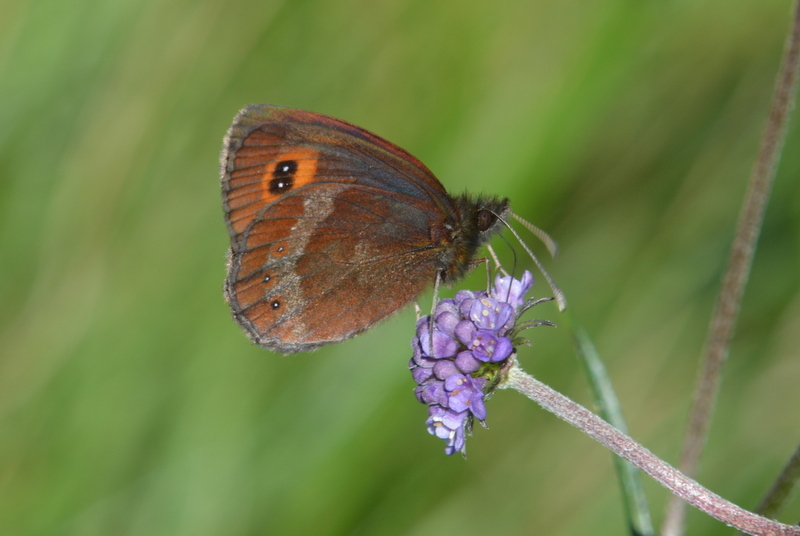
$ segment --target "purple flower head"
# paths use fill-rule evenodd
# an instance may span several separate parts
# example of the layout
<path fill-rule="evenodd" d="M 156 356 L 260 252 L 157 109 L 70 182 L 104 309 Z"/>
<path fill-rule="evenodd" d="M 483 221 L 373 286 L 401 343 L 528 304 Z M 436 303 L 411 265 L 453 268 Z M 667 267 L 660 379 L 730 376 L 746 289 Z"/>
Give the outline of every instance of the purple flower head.
<path fill-rule="evenodd" d="M 448 396 L 448 406 L 453 410 L 459 412 L 468 410 L 476 417 L 480 420 L 484 420 L 486 416 L 486 412 L 483 400 L 484 395 L 481 389 L 486 382 L 486 378 L 474 378 L 459 374 L 453 374 L 446 379 L 444 386 Z"/>
<path fill-rule="evenodd" d="M 515 352 L 512 341 L 518 309 L 525 303 L 524 295 L 533 285 L 533 277 L 527 270 L 519 281 L 510 277 L 497 277 L 491 291 L 460 291 L 451 299 L 444 299 L 438 302 L 433 313 L 433 334 L 429 315 L 419 319 L 412 342 L 413 356 L 408 365 L 416 383 L 415 394 L 420 402 L 429 405 L 428 432 L 446 441 L 446 453 L 464 452 L 466 434 L 470 430 L 473 417 L 483 422 L 486 417 L 485 396 L 497 383 L 489 380 L 496 378 L 504 363 Z"/>
<path fill-rule="evenodd" d="M 447 455 L 451 455 L 457 452 L 462 452 L 465 446 L 466 438 L 466 428 L 468 425 L 468 412 L 457 412 L 440 406 L 432 405 L 429 409 L 430 416 L 426 422 L 427 428 L 429 433 L 445 441 L 446 445 L 445 451 Z"/>
<path fill-rule="evenodd" d="M 490 296 L 498 301 L 505 302 L 515 308 L 520 307 L 524 302 L 524 294 L 533 286 L 533 278 L 532 273 L 526 270 L 520 281 L 509 276 L 505 277 L 496 276 L 494 286 L 491 291 Z"/>
<path fill-rule="evenodd" d="M 507 331 L 508 320 L 498 329 L 488 329 L 479 327 L 479 323 L 469 320 L 464 320 L 457 326 L 455 334 L 459 340 L 475 359 L 485 362 L 497 362 L 502 361 L 509 357 L 513 351 L 513 346 L 510 339 L 499 334 Z"/>
<path fill-rule="evenodd" d="M 461 316 L 464 317 L 468 316 L 470 310 L 475 300 L 489 296 L 485 291 L 472 292 L 474 291 L 461 290 L 463 291 L 458 291 L 453 299 L 454 305 L 456 305 Z"/>
<path fill-rule="evenodd" d="M 492 330 L 509 329 L 513 326 L 515 319 L 515 308 L 507 303 L 502 303 L 490 298 L 475 299 L 469 313 L 469 317 L 478 329 Z M 510 326 L 506 325 L 510 322 Z"/>
<path fill-rule="evenodd" d="M 438 359 L 452 357 L 455 355 L 458 346 L 455 340 L 442 330 L 435 324 L 432 344 L 430 334 L 429 317 L 427 316 L 420 319 L 417 324 L 417 333 L 412 342 L 412 346 L 415 352 L 415 357 L 418 351 L 421 356 L 431 359 Z"/>
<path fill-rule="evenodd" d="M 481 361 L 488 362 L 498 362 L 503 361 L 510 356 L 514 349 L 510 339 L 502 336 L 498 336 L 494 330 L 477 330 L 469 346 L 475 358 Z"/>
<path fill-rule="evenodd" d="M 447 406 L 448 396 L 446 393 L 443 381 L 430 381 L 417 386 L 415 389 L 415 394 L 420 402 L 426 404 L 434 404 L 443 406 Z"/>
<path fill-rule="evenodd" d="M 474 357 L 473 353 L 467 350 L 458 353 L 454 361 L 458 369 L 465 374 L 476 372 L 480 369 L 482 362 Z"/>

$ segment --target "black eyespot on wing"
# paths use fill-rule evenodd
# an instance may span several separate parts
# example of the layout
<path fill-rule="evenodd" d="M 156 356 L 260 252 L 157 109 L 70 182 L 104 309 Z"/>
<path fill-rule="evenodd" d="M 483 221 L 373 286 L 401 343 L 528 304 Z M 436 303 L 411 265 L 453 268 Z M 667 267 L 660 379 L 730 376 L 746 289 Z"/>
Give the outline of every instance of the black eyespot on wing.
<path fill-rule="evenodd" d="M 270 181 L 269 186 L 270 193 L 277 195 L 281 194 L 291 189 L 294 185 L 294 176 L 298 167 L 297 161 L 291 160 L 286 160 L 277 163 L 273 172 L 273 177 Z"/>

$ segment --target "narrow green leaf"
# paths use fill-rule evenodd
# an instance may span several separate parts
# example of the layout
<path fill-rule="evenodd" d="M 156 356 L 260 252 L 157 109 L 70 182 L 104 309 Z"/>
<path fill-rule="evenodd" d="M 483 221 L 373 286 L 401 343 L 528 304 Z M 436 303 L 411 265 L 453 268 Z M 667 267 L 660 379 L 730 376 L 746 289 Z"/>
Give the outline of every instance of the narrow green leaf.
<path fill-rule="evenodd" d="M 627 428 L 618 399 L 600 357 L 587 332 L 567 311 L 564 316 L 567 324 L 572 333 L 576 352 L 590 382 L 600 416 L 610 424 L 622 432 L 628 434 Z M 613 456 L 613 460 L 620 484 L 625 512 L 632 536 L 652 536 L 654 531 L 648 506 L 642 486 L 640 471 L 628 462 L 617 456 Z"/>

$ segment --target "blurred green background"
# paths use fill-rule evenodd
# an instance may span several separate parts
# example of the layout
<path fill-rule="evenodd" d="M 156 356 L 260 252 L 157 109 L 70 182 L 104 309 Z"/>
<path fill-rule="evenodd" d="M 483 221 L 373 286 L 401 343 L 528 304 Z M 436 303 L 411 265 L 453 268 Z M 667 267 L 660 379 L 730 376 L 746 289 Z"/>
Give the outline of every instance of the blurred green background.
<path fill-rule="evenodd" d="M 478 429 L 468 443 L 469 460 L 443 455 L 443 443 L 427 434 L 408 370 L 414 311 L 406 310 L 356 339 L 309 354 L 282 358 L 252 345 L 231 318 L 221 292 L 228 241 L 220 204 L 217 166 L 222 137 L 236 112 L 247 103 L 266 102 L 326 113 L 368 128 L 407 149 L 426 163 L 452 193 L 465 190 L 509 196 L 516 211 L 551 233 L 562 248 L 557 260 L 544 259 L 607 362 L 635 437 L 670 463 L 676 461 L 703 339 L 768 106 L 792 6 L 789 0 L 635 2 L 629 1 L 431 1 L 7 0 L 0 4 L 0 535 L 347 535 L 625 534 L 618 491 L 608 451 L 514 392 L 499 392 L 488 404 L 490 430 Z M 699 481 L 745 508 L 753 508 L 800 439 L 800 119 L 795 112 L 747 293 Z M 566 330 L 538 328 L 519 356 L 526 370 L 584 404 L 592 404 Z M 693 511 L 688 519 L 693 534 L 730 534 L 719 522 Z M 660 521 L 668 494 L 646 479 L 656 523 Z M 550 303 L 534 314 L 560 322 Z M 475 273 L 464 285 L 480 289 L 485 276 Z M 793 523 L 800 515 L 796 500 L 784 517 Z M 534 294 L 550 294 L 540 280 Z"/>

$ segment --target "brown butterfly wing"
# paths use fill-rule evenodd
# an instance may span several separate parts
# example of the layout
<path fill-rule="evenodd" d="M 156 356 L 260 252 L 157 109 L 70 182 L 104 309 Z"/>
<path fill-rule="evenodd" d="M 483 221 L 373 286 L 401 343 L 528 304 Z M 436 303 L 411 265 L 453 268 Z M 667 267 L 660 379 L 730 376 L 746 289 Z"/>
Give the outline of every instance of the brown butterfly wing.
<path fill-rule="evenodd" d="M 439 182 L 421 162 L 393 144 L 350 124 L 318 114 L 265 105 L 248 106 L 237 117 L 226 138 L 222 156 L 223 201 L 232 245 L 225 293 L 238 322 L 259 345 L 286 353 L 307 350 L 356 335 L 413 300 L 435 277 L 457 210 Z"/>

